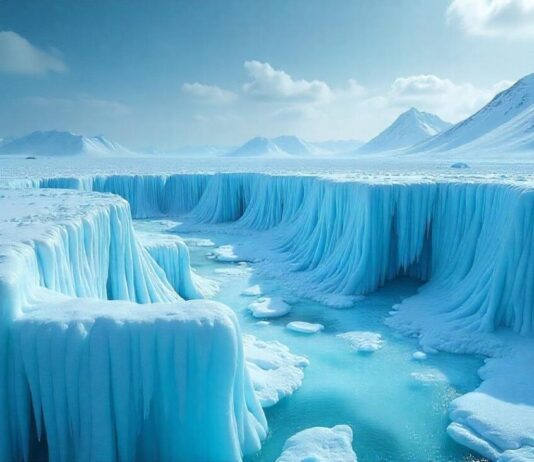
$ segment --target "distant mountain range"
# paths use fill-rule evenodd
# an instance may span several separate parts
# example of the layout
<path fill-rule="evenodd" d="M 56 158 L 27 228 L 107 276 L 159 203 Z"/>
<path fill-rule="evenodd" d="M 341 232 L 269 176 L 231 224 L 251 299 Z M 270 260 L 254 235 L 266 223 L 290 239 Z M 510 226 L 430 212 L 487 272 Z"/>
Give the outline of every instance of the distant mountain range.
<path fill-rule="evenodd" d="M 123 146 L 115 142 L 109 140 L 102 136 L 88 137 L 64 131 L 37 131 L 25 136 L 18 138 L 10 139 L 0 143 L 0 155 L 52 156 L 64 156 L 83 155 L 99 157 L 109 157 L 132 154 L 132 152 Z"/>
<path fill-rule="evenodd" d="M 387 128 L 357 150 L 358 153 L 368 153 L 390 151 L 408 147 L 420 142 L 446 130 L 452 126 L 452 124 L 443 120 L 434 114 L 419 111 L 415 108 L 411 108 L 402 114 Z"/>
<path fill-rule="evenodd" d="M 412 108 L 402 114 L 388 127 L 367 143 L 355 140 L 333 140 L 318 142 L 310 142 L 293 135 L 280 136 L 272 138 L 256 137 L 237 148 L 213 145 L 182 147 L 171 151 L 145 150 L 141 154 L 153 156 L 213 157 L 217 156 L 270 158 L 372 155 L 385 152 L 402 155 L 417 154 L 463 153 L 468 156 L 489 153 L 497 155 L 513 152 L 529 152 L 534 150 L 534 74 L 530 74 L 516 82 L 513 86 L 497 95 L 485 106 L 467 119 L 454 125 L 444 121 L 436 115 Z M 134 155 L 133 151 L 102 136 L 86 136 L 63 131 L 37 131 L 19 138 L 0 138 L 0 155 L 51 156 L 79 156 L 110 157 Z"/>

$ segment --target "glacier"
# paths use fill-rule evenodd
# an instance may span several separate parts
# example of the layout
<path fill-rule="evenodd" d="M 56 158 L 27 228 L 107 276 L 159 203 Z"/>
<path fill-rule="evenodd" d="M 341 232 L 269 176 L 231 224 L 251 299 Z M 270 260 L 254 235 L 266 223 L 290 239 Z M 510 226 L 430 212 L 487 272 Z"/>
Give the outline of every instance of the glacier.
<path fill-rule="evenodd" d="M 517 384 L 532 383 L 528 365 L 534 331 L 534 181 L 530 175 L 424 174 L 293 174 L 238 173 L 122 174 L 107 174 L 20 179 L 9 184 L 34 188 L 70 188 L 82 191 L 118 194 L 127 200 L 134 218 L 181 216 L 191 226 L 223 226 L 226 231 L 253 235 L 264 242 L 265 246 L 240 249 L 239 256 L 256 262 L 264 272 L 284 276 L 284 283 L 295 293 L 335 306 L 346 306 L 402 274 L 415 277 L 425 282 L 417 294 L 402 301 L 387 322 L 405 334 L 418 337 L 423 351 L 443 350 L 458 353 L 475 353 L 489 356 L 488 362 L 481 372 L 483 382 L 478 389 L 455 400 L 451 408 L 449 433 L 454 439 L 493 460 L 526 460 L 534 445 L 534 398 L 528 387 L 508 388 L 500 377 L 513 375 Z M 156 264 L 157 277 L 138 276 L 148 285 L 141 299 L 131 299 L 131 290 L 123 289 L 124 299 L 136 302 L 176 301 L 177 295 L 162 269 Z M 261 440 L 262 419 L 260 412 L 252 411 L 259 426 L 257 441 Z M 17 289 L 18 297 L 29 292 Z M 519 414 L 521 425 L 515 424 Z"/>

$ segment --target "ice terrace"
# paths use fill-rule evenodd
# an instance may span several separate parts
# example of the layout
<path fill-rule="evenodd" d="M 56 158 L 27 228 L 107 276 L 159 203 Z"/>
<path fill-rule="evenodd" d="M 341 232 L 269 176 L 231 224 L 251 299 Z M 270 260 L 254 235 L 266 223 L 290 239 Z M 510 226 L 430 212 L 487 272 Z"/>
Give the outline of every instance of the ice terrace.
<path fill-rule="evenodd" d="M 221 174 L 129 175 L 105 175 L 44 178 L 10 182 L 11 186 L 27 186 L 35 188 L 66 188 L 119 194 L 128 201 L 134 218 L 184 215 L 190 223 L 206 225 L 225 223 L 232 232 L 254 232 L 265 238 L 265 248 L 250 253 L 268 271 L 284 275 L 290 288 L 307 296 L 334 305 L 350 304 L 354 296 L 369 293 L 401 274 L 409 274 L 427 282 L 415 296 L 404 300 L 388 323 L 407 334 L 419 336 L 424 349 L 483 354 L 492 357 L 482 371 L 484 380 L 479 390 L 454 401 L 450 436 L 493 460 L 529 460 L 534 444 L 534 395 L 531 385 L 533 372 L 525 366 L 532 355 L 534 324 L 534 181 L 524 176 L 511 179 L 467 177 L 463 180 L 439 175 L 383 177 L 267 175 L 250 173 Z M 56 305 L 31 313 L 37 287 L 44 286 L 68 295 L 121 299 L 137 302 L 172 302 L 177 296 L 170 285 L 143 252 L 131 247 L 134 237 L 110 246 L 119 258 L 90 251 L 85 262 L 76 261 L 76 240 L 64 240 L 62 250 L 48 255 L 52 276 L 40 275 L 35 250 L 18 251 L 17 262 L 31 261 L 31 272 L 21 271 L 19 277 L 2 277 L 4 302 L 4 328 L 13 331 L 12 345 L 4 345 L 4 364 L 9 351 L 15 367 L 30 385 L 16 400 L 17 413 L 3 413 L 5 428 L 11 428 L 11 438 L 4 438 L 6 452 L 21 457 L 38 429 L 30 429 L 30 403 L 39 410 L 35 400 L 53 397 L 54 386 L 31 388 L 38 380 L 30 376 L 49 363 L 32 349 L 33 342 L 43 342 L 49 348 L 64 348 L 55 335 L 21 336 L 19 324 L 29 323 L 40 315 L 70 334 L 72 328 L 60 327 L 76 323 L 80 313 L 74 310 L 71 319 Z M 245 453 L 257 447 L 264 431 L 263 416 L 250 392 L 243 366 L 239 333 L 230 315 L 218 323 L 209 317 L 200 325 L 231 325 L 234 365 L 228 360 L 229 374 L 237 374 L 239 399 L 234 401 L 235 433 L 229 458 L 239 459 L 238 441 Z M 103 261 L 118 266 L 107 273 L 117 275 L 117 288 L 99 273 L 93 289 L 83 282 L 68 282 L 79 275 L 71 265 L 101 271 Z M 54 424 L 49 430 L 44 419 L 49 447 L 58 431 L 75 431 L 83 413 L 62 423 L 62 405 L 56 403 Z M 101 449 L 122 460 L 133 448 L 131 429 Z M 93 329 L 75 330 L 66 338 L 78 345 L 111 330 L 94 330 L 98 323 L 90 323 Z M 93 443 L 80 439 L 74 447 L 54 446 L 68 458 L 71 450 L 97 460 L 96 454 L 86 450 Z M 171 388 L 158 391 L 150 390 L 162 400 L 160 411 L 178 399 Z M 187 304 L 176 302 L 172 317 L 187 316 Z M 148 419 L 146 436 L 160 431 L 155 420 Z M 112 413 L 106 421 L 110 428 L 123 428 Z M 111 196 L 85 194 L 99 201 L 117 202 Z M 129 260 L 139 261 L 136 275 L 128 274 Z M 502 371 L 514 377 L 515 387 L 507 387 Z M 119 335 L 140 336 L 141 325 Z M 136 323 L 119 315 L 111 324 Z M 128 410 L 141 421 L 142 407 Z M 110 334 L 109 357 L 113 366 L 112 339 L 118 337 Z M 110 239 L 123 239 L 125 234 L 108 232 Z M 91 391 L 105 394 L 97 382 Z M 112 365 L 108 370 L 110 381 L 116 372 Z M 161 453 L 164 459 L 180 451 L 173 453 Z M 141 373 L 133 366 L 130 374 Z M 227 386 L 227 398 L 233 392 Z M 125 354 L 118 345 L 118 355 Z M 51 375 L 61 383 L 61 376 Z"/>

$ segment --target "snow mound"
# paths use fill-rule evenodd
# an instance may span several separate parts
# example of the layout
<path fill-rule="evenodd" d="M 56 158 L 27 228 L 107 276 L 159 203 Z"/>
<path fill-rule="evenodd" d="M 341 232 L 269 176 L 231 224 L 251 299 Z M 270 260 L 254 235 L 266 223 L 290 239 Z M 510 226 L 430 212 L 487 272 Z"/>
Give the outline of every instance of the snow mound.
<path fill-rule="evenodd" d="M 20 138 L 14 139 L 0 145 L 0 154 L 35 156 L 75 156 L 82 155 L 100 157 L 110 157 L 117 156 L 132 155 L 133 153 L 123 146 L 115 142 L 109 140 L 102 136 L 88 137 L 68 132 L 56 131 L 36 131 Z"/>
<path fill-rule="evenodd" d="M 411 146 L 446 130 L 453 125 L 444 121 L 434 114 L 419 111 L 414 108 L 412 108 L 401 114 L 391 125 L 371 140 L 356 150 L 359 153 L 365 153 L 380 152 L 394 150 Z"/>
<path fill-rule="evenodd" d="M 331 428 L 321 427 L 315 427 L 304 430 L 294 435 L 286 441 L 281 455 L 275 462 L 356 462 L 357 458 L 352 446 L 353 434 L 352 429 L 347 425 L 337 425 Z"/>
<path fill-rule="evenodd" d="M 243 335 L 243 341 L 247 365 L 257 397 L 264 408 L 273 406 L 281 399 L 290 395 L 301 386 L 304 375 L 303 369 L 310 364 L 306 358 L 292 354 L 286 346 L 276 341 L 264 342 L 251 335 Z"/>
<path fill-rule="evenodd" d="M 316 323 L 311 323 L 300 321 L 294 321 L 287 324 L 286 328 L 293 331 L 306 334 L 313 334 L 321 331 L 325 328 L 322 324 Z"/>
<path fill-rule="evenodd" d="M 353 331 L 340 334 L 338 334 L 337 337 L 347 342 L 352 350 L 359 352 L 365 352 L 369 353 L 374 352 L 378 350 L 383 347 L 383 341 L 381 335 L 377 333 L 372 332 L 360 331 Z"/>
<path fill-rule="evenodd" d="M 280 317 L 284 316 L 289 313 L 291 308 L 289 304 L 285 302 L 282 298 L 278 297 L 260 297 L 257 301 L 252 303 L 248 305 L 248 308 L 251 312 L 254 317 L 259 318 L 273 318 Z"/>

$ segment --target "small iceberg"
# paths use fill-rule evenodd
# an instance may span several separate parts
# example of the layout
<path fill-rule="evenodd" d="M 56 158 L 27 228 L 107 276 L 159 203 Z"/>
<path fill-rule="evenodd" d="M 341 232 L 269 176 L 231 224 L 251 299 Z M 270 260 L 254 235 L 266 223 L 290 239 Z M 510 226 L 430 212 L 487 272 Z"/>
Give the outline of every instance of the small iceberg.
<path fill-rule="evenodd" d="M 331 428 L 321 427 L 313 427 L 302 431 L 294 435 L 287 440 L 285 444 L 281 455 L 275 462 L 357 462 L 357 457 L 352 447 L 353 433 L 351 427 L 347 425 L 337 425 Z"/>
<path fill-rule="evenodd" d="M 314 334 L 323 330 L 324 326 L 318 323 L 311 323 L 300 321 L 294 321 L 287 324 L 286 328 L 293 331 L 305 334 Z"/>
<path fill-rule="evenodd" d="M 251 312 L 254 317 L 259 318 L 272 318 L 281 317 L 289 313 L 291 308 L 289 304 L 285 302 L 282 298 L 278 297 L 263 297 L 254 302 L 248 305 L 248 308 Z"/>

